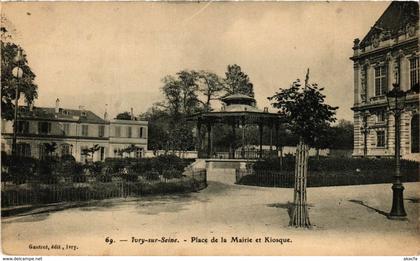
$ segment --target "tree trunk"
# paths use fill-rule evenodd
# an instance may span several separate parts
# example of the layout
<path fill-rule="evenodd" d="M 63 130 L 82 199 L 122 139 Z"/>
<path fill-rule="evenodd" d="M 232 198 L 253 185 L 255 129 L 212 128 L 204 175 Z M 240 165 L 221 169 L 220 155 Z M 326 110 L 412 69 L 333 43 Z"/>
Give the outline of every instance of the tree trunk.
<path fill-rule="evenodd" d="M 296 152 L 295 169 L 295 176 L 294 199 L 294 207 L 290 225 L 296 227 L 309 228 L 311 227 L 308 210 L 307 203 L 306 187 L 307 185 L 307 174 L 309 153 L 309 149 L 308 145 L 304 143 L 302 139 L 300 139 Z"/>

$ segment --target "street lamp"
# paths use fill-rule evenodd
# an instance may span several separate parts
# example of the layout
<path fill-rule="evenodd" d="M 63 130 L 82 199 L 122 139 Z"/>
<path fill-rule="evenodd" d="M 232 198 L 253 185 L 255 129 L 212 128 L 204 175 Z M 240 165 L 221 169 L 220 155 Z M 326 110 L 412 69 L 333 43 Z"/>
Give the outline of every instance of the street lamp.
<path fill-rule="evenodd" d="M 23 59 L 23 50 L 19 47 L 18 46 L 17 54 L 14 59 L 15 63 L 16 62 L 17 66 L 12 69 L 12 74 L 17 80 L 17 82 L 15 86 L 15 99 L 14 118 L 13 129 L 12 150 L 12 155 L 16 155 L 17 147 L 17 141 L 16 143 L 17 137 L 17 119 L 18 109 L 19 91 L 19 87 L 20 81 L 23 76 L 23 71 L 21 67 L 20 67 L 22 63 Z"/>
<path fill-rule="evenodd" d="M 403 193 L 404 187 L 402 183 L 402 176 L 400 172 L 400 117 L 405 105 L 406 92 L 400 90 L 398 82 L 393 84 L 394 89 L 387 93 L 387 98 L 388 106 L 389 110 L 394 113 L 395 123 L 395 171 L 394 180 L 392 188 L 393 192 L 393 198 L 391 211 L 388 216 L 389 219 L 400 220 L 404 220 L 407 215 L 404 208 Z"/>

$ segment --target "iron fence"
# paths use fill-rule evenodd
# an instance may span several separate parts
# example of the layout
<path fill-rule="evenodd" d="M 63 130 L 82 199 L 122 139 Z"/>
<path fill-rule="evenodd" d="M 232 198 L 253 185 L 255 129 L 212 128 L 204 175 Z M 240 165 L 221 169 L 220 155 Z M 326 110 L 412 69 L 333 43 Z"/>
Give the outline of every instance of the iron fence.
<path fill-rule="evenodd" d="M 324 172 L 310 171 L 307 178 L 308 187 L 336 186 L 349 185 L 375 184 L 386 183 L 392 183 L 392 170 L 389 172 L 385 172 L 381 170 L 372 170 L 359 173 L 351 171 L 332 171 Z M 279 171 L 261 170 L 255 171 L 251 169 L 249 170 L 236 170 L 236 180 L 237 184 L 274 187 L 293 188 L 295 180 L 294 171 Z M 403 176 L 403 182 L 419 182 L 419 173 L 411 172 Z"/>
<path fill-rule="evenodd" d="M 227 159 L 252 159 L 269 158 L 276 157 L 278 156 L 278 152 L 274 150 L 264 150 L 260 153 L 261 152 L 257 149 L 249 150 L 251 149 L 245 149 L 243 150 L 235 150 L 233 155 L 232 151 L 220 151 L 216 150 L 216 151 L 211 153 L 213 154 L 209 156 L 207 152 L 202 150 L 201 149 L 198 153 L 198 157 L 201 158 Z"/>
<path fill-rule="evenodd" d="M 32 205 L 50 203 L 79 201 L 98 200 L 121 197 L 140 196 L 151 194 L 158 194 L 181 193 L 201 190 L 207 186 L 206 170 L 199 170 L 193 171 L 187 176 L 183 176 L 179 178 L 167 179 L 161 177 L 158 179 L 149 179 L 139 178 L 135 180 L 129 180 L 122 176 L 115 176 L 105 181 L 99 177 L 86 177 L 82 178 L 56 177 L 50 182 L 33 178 L 26 180 L 19 184 L 15 184 L 11 182 L 2 182 L 1 193 L 1 204 L 2 208 L 22 205 Z"/>

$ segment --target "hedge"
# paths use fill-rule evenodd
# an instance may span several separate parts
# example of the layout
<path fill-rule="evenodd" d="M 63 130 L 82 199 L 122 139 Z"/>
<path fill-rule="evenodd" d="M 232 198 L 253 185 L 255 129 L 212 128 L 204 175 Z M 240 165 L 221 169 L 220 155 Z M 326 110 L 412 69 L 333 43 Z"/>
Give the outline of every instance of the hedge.
<path fill-rule="evenodd" d="M 105 183 L 99 182 L 88 183 L 83 186 L 78 186 L 73 183 L 61 184 L 54 184 L 46 185 L 34 184 L 25 187 L 17 186 L 10 187 L 9 189 L 1 191 L 1 203 L 2 207 L 7 207 L 21 205 L 54 203 L 59 202 L 98 200 L 108 198 L 149 195 L 154 194 L 160 194 L 183 193 L 197 191 L 204 188 L 206 185 L 205 175 L 201 178 L 197 179 L 193 177 L 186 177 L 169 181 L 148 182 L 139 180 L 135 181 L 122 180 L 118 182 L 109 182 Z"/>
<path fill-rule="evenodd" d="M 84 164 L 75 161 L 74 157 L 64 157 L 62 158 L 52 157 L 42 160 L 26 157 L 16 157 L 5 154 L 2 154 L 2 181 L 11 181 L 16 184 L 21 184 L 32 178 L 39 180 L 47 184 L 53 184 L 57 183 L 60 177 L 69 177 L 75 182 L 86 182 L 84 175 L 87 171 L 90 175 L 98 177 L 102 180 L 108 182 L 113 175 L 122 176 L 125 180 L 134 181 L 141 177 L 147 180 L 158 180 L 161 175 L 166 179 L 178 178 L 181 177 L 185 167 L 189 165 L 192 161 L 182 159 L 174 155 L 161 155 L 155 158 L 142 158 L 138 159 L 132 158 L 108 158 L 103 162 L 96 162 Z"/>
<path fill-rule="evenodd" d="M 308 171 L 356 171 L 361 172 L 371 170 L 390 170 L 395 169 L 395 163 L 394 159 L 390 158 L 334 158 L 322 157 L 318 159 L 315 157 L 310 157 L 308 164 Z M 265 159 L 256 162 L 253 166 L 254 171 L 265 170 L 280 170 L 280 159 Z M 410 171 L 418 171 L 420 166 L 418 162 L 406 160 L 401 160 L 401 170 Z M 286 171 L 293 171 L 295 166 L 295 157 L 283 157 L 282 166 L 281 170 Z"/>
<path fill-rule="evenodd" d="M 325 186 L 353 185 L 368 184 L 389 183 L 393 181 L 393 177 L 395 170 L 395 161 L 391 158 L 385 159 L 347 158 L 340 159 L 323 157 L 319 159 L 313 158 L 309 158 L 308 169 L 308 187 Z M 283 159 L 282 168 L 280 168 L 280 159 L 265 159 L 257 162 L 252 166 L 253 174 L 244 176 L 237 181 L 238 184 L 263 186 L 290 187 L 294 187 L 294 157 L 287 157 Z M 403 177 L 403 182 L 414 182 L 419 181 L 419 171 L 420 163 L 406 160 L 401 160 L 401 173 Z"/>

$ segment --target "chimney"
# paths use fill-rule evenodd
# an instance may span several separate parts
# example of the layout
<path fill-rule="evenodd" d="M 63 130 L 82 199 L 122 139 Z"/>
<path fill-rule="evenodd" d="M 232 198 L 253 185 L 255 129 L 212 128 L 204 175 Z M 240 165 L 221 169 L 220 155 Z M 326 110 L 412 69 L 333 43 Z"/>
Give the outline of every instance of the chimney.
<path fill-rule="evenodd" d="M 131 115 L 131 120 L 134 120 L 134 116 L 133 109 L 131 106 L 131 110 L 130 117 Z"/>
<path fill-rule="evenodd" d="M 81 112 L 80 113 L 80 117 L 86 117 L 86 113 L 85 106 L 79 105 L 79 109 Z"/>
<path fill-rule="evenodd" d="M 105 104 L 105 108 L 104 117 L 103 116 L 104 120 L 108 120 L 108 116 L 107 109 L 108 104 Z"/>
<path fill-rule="evenodd" d="M 55 113 L 59 113 L 60 101 L 58 97 L 56 100 L 55 109 Z"/>

